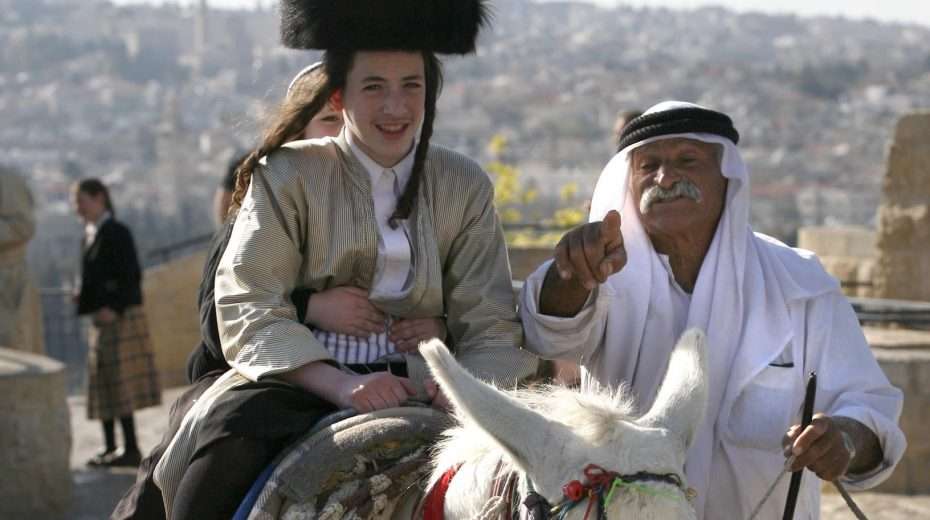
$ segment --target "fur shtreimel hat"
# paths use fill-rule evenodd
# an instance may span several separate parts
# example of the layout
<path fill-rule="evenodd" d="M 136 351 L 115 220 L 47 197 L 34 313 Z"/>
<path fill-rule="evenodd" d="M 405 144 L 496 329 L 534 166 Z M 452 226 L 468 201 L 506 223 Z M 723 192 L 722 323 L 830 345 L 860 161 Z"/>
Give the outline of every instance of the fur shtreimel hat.
<path fill-rule="evenodd" d="M 480 0 L 281 0 L 281 37 L 283 45 L 296 49 L 349 50 L 422 50 L 445 54 L 467 54 L 474 51 L 478 31 L 488 22 L 489 14 L 487 2 Z"/>

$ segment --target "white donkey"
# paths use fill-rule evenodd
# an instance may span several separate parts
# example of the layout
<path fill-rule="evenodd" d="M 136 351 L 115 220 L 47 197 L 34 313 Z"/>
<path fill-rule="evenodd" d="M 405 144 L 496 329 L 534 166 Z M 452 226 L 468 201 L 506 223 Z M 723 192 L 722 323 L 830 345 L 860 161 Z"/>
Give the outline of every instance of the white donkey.
<path fill-rule="evenodd" d="M 445 431 L 430 465 L 425 448 L 448 423 L 446 415 L 427 407 L 388 409 L 354 417 L 311 432 L 287 452 L 261 491 L 248 520 L 286 519 L 412 519 L 418 503 L 449 520 L 484 520 L 506 518 L 523 502 L 536 502 L 528 519 L 695 519 L 683 470 L 686 450 L 701 421 L 706 404 L 705 337 L 693 329 L 682 336 L 671 357 L 669 367 L 652 408 L 637 418 L 631 398 L 622 390 L 579 392 L 561 387 L 548 387 L 534 391 L 505 392 L 479 381 L 463 369 L 438 339 L 419 347 L 440 385 L 454 404 L 459 425 Z M 448 483 L 443 505 L 436 505 L 434 492 L 421 501 L 418 479 L 431 472 L 430 487 L 439 482 Z"/>
<path fill-rule="evenodd" d="M 557 387 L 535 392 L 503 392 L 478 380 L 462 368 L 438 339 L 419 347 L 433 374 L 454 405 L 459 425 L 446 432 L 436 455 L 431 484 L 448 479 L 449 468 L 458 468 L 448 485 L 443 509 L 446 520 L 510 518 L 510 510 L 530 495 L 537 502 L 534 518 L 581 519 L 695 519 L 683 470 L 686 450 L 703 418 L 707 397 L 704 334 L 694 329 L 683 334 L 671 357 L 668 370 L 652 408 L 640 417 L 633 416 L 634 405 L 624 391 L 579 392 Z"/>

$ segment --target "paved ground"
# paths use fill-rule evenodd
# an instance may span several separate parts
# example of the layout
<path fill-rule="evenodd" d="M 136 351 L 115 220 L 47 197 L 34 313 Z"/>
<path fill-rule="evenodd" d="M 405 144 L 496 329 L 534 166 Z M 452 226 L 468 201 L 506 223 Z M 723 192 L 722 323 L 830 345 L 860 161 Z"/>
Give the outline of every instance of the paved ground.
<path fill-rule="evenodd" d="M 71 414 L 72 432 L 72 441 L 71 464 L 74 486 L 74 507 L 68 518 L 72 520 L 97 520 L 107 518 L 126 489 L 131 486 L 135 478 L 135 470 L 129 468 L 107 469 L 88 468 L 85 463 L 96 453 L 102 449 L 103 443 L 102 429 L 99 421 L 89 421 L 86 417 L 84 396 L 75 396 L 68 399 Z M 145 409 L 136 414 L 136 424 L 140 447 L 146 453 L 159 442 L 167 425 L 167 417 L 170 405 L 184 389 L 171 389 L 164 393 L 162 406 Z M 117 425 L 117 443 L 122 446 L 121 430 Z"/>
<path fill-rule="evenodd" d="M 71 410 L 73 441 L 71 465 L 74 482 L 74 509 L 68 518 L 72 520 L 95 520 L 107 518 L 118 500 L 134 480 L 134 470 L 126 469 L 103 470 L 86 468 L 85 462 L 102 447 L 102 434 L 99 422 L 86 420 L 84 409 L 84 398 L 71 396 L 69 403 Z M 871 520 L 909 520 L 930 519 L 930 496 L 908 496 L 868 493 L 857 493 L 853 497 Z M 142 450 L 147 451 L 159 441 L 166 427 L 168 410 L 174 399 L 181 393 L 182 389 L 173 389 L 165 392 L 163 406 L 143 410 L 136 417 Z M 853 514 L 848 510 L 838 494 L 828 493 L 823 496 L 822 520 L 854 520 Z"/>

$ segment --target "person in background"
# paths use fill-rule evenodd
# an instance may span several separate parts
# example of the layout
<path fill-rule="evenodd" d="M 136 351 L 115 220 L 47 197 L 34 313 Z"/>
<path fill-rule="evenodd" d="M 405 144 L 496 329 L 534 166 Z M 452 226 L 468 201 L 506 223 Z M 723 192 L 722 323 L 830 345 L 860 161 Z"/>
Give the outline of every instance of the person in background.
<path fill-rule="evenodd" d="M 221 181 L 214 194 L 213 205 L 214 217 L 218 227 L 222 228 L 227 218 L 232 198 L 232 194 L 235 188 L 236 172 L 239 166 L 243 161 L 247 157 L 248 153 L 236 153 L 232 159 L 228 162 L 226 171 Z"/>
<path fill-rule="evenodd" d="M 27 247 L 30 240 L 35 235 L 34 200 L 25 179 L 16 171 L 5 166 L 0 166 L 0 285 L 3 289 L 0 293 L 0 347 L 40 354 L 44 354 L 44 340 L 42 334 L 42 319 L 38 293 L 27 268 L 26 261 Z"/>
<path fill-rule="evenodd" d="M 81 282 L 77 299 L 77 314 L 92 316 L 87 364 L 88 370 L 87 408 L 88 418 L 102 420 L 106 448 L 87 463 L 96 466 L 136 466 L 141 459 L 134 426 L 133 411 L 161 403 L 161 394 L 145 315 L 142 305 L 141 270 L 133 238 L 129 228 L 115 219 L 115 212 L 108 189 L 100 180 L 91 178 L 78 181 L 73 190 L 73 200 L 76 212 L 85 226 L 82 248 Z M 114 422 L 119 419 L 124 441 L 124 448 L 117 451 Z"/>
<path fill-rule="evenodd" d="M 624 129 L 630 121 L 642 115 L 643 111 L 636 109 L 629 110 L 620 110 L 615 117 L 615 121 L 612 130 L 612 142 L 614 145 L 614 150 L 618 150 L 617 145 L 619 145 L 620 138 Z"/>

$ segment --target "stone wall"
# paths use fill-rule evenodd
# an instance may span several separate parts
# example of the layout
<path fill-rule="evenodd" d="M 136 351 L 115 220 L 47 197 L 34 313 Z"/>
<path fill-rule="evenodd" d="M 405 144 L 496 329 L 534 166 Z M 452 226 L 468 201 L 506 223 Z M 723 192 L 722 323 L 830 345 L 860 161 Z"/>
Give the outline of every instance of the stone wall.
<path fill-rule="evenodd" d="M 46 357 L 0 347 L 0 425 L 0 518 L 51 519 L 64 518 L 70 506 L 72 485 L 69 462 L 71 435 L 69 411 L 66 400 L 66 374 L 64 365 Z"/>
<path fill-rule="evenodd" d="M 885 329 L 865 327 L 865 333 L 880 365 L 891 382 L 904 393 L 904 403 L 900 424 L 907 438 L 908 446 L 903 459 L 891 477 L 876 490 L 887 492 L 913 494 L 930 494 L 930 332 L 924 331 Z"/>
<path fill-rule="evenodd" d="M 885 298 L 930 301 L 930 253 L 930 155 L 930 112 L 910 114 L 901 118 L 896 127 L 894 139 L 889 152 L 888 165 L 882 188 L 882 200 L 879 210 L 878 260 L 874 280 L 876 297 Z"/>
<path fill-rule="evenodd" d="M 200 341 L 199 316 L 197 304 L 197 296 L 203 267 L 205 260 L 205 252 L 198 252 L 160 265 L 146 271 L 143 285 L 145 307 L 150 329 L 157 367 L 163 388 L 168 388 L 187 384 L 185 367 L 188 355 Z"/>
<path fill-rule="evenodd" d="M 857 226 L 811 226 L 798 229 L 798 247 L 812 251 L 823 257 L 875 258 L 877 234 L 873 229 Z"/>
<path fill-rule="evenodd" d="M 876 261 L 876 232 L 866 227 L 806 227 L 798 230 L 798 247 L 815 252 L 828 272 L 839 280 L 846 296 L 867 297 L 873 296 L 873 278 Z"/>

